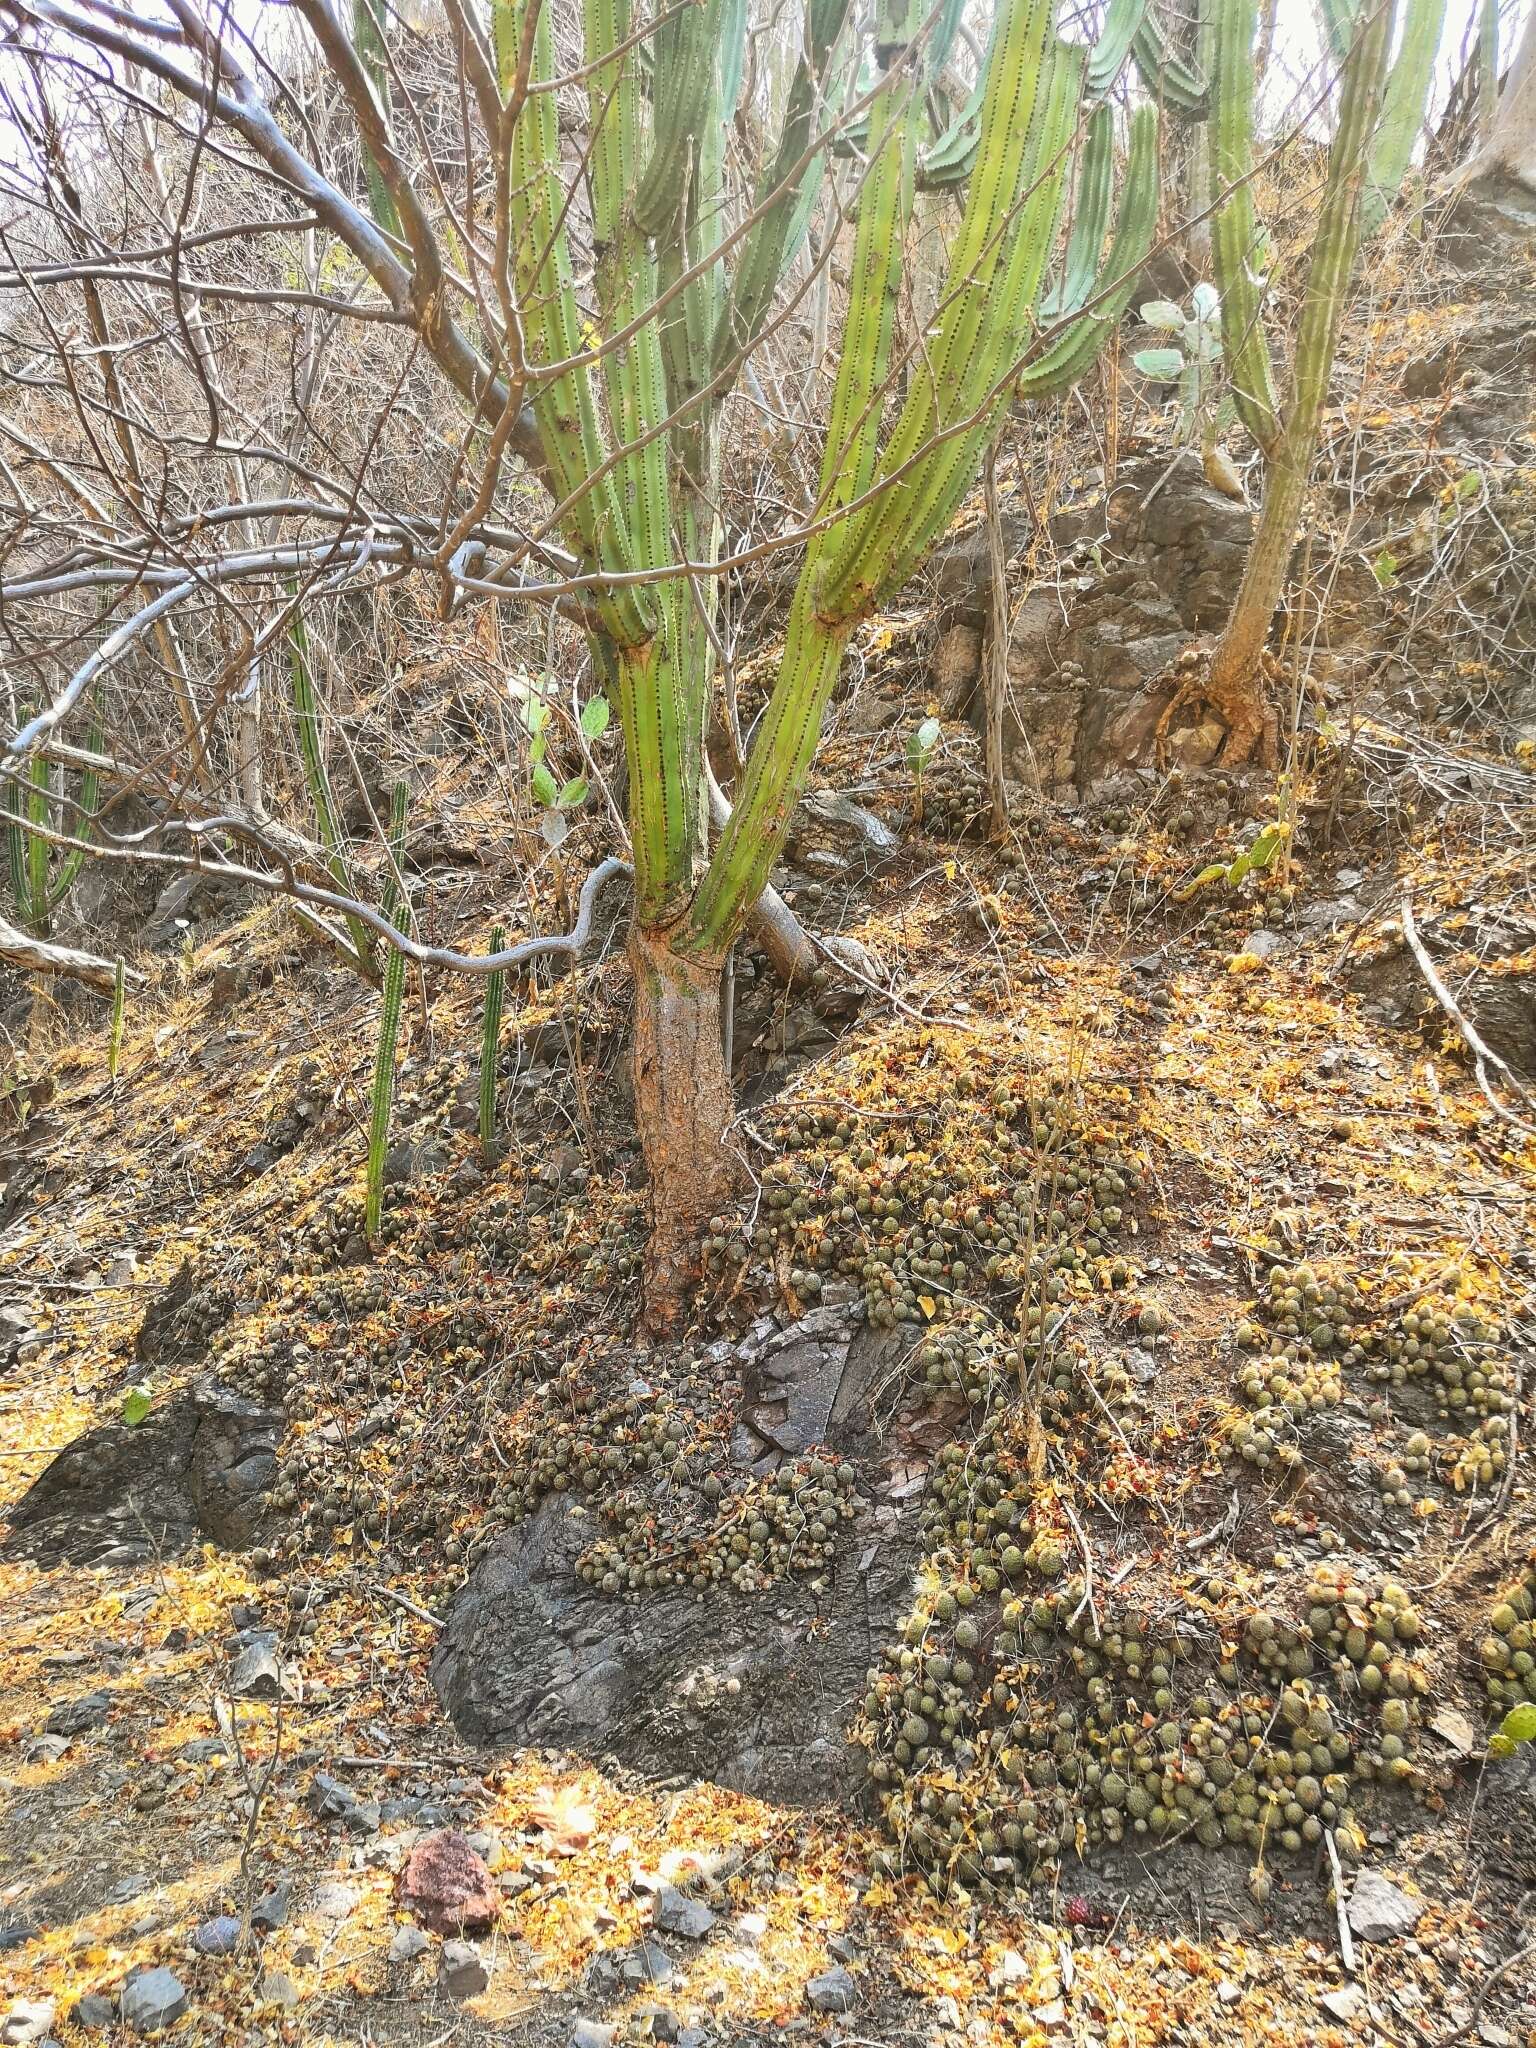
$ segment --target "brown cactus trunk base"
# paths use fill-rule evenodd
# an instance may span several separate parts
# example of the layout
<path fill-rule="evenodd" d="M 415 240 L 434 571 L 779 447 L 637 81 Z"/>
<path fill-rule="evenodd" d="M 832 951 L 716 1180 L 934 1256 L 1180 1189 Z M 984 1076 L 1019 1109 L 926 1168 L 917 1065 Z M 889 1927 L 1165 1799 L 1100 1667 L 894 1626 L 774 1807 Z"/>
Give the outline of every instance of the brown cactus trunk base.
<path fill-rule="evenodd" d="M 722 973 L 718 964 L 687 959 L 671 950 L 666 935 L 634 928 L 628 945 L 635 976 L 633 1067 L 636 1120 L 648 1177 L 649 1230 L 644 1279 L 644 1322 L 657 1339 L 676 1335 L 686 1322 L 702 1273 L 701 1240 L 712 1217 L 732 1202 L 743 1176 L 740 1160 L 727 1139 L 734 1104 L 722 1049 Z"/>

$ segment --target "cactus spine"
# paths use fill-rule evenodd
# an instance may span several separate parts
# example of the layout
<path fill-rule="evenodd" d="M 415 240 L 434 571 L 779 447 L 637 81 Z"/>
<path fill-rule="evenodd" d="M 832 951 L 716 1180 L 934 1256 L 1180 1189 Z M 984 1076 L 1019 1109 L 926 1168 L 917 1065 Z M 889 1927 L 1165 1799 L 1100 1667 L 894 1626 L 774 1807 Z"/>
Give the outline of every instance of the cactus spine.
<path fill-rule="evenodd" d="M 479 1088 L 479 1138 L 482 1154 L 489 1158 L 493 1149 L 496 1123 L 497 1063 L 505 978 L 504 972 L 497 970 L 487 977 L 483 1001 Z M 505 944 L 504 929 L 498 924 L 490 933 L 489 950 L 493 953 L 501 952 Z"/>
<path fill-rule="evenodd" d="M 370 1243 L 376 1240 L 382 1217 L 384 1174 L 393 1099 L 396 1052 L 404 986 L 405 957 L 392 947 L 385 963 L 379 1032 L 372 1085 L 365 1199 L 365 1233 Z M 385 892 L 384 913 L 392 923 L 400 923 L 407 914 L 407 903 L 402 880 L 408 795 L 407 785 L 400 783 L 392 790 L 390 832 L 391 877 Z"/>

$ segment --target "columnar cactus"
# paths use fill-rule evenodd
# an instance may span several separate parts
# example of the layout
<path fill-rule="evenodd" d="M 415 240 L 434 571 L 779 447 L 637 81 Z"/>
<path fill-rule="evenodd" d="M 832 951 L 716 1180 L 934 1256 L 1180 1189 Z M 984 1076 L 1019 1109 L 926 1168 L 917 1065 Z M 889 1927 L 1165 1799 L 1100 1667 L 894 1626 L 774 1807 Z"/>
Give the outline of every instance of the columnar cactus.
<path fill-rule="evenodd" d="M 1266 456 L 1268 474 L 1263 510 L 1229 622 L 1213 656 L 1205 692 L 1227 725 L 1224 762 L 1244 762 L 1264 734 L 1266 720 L 1261 679 L 1263 650 L 1280 597 L 1305 496 L 1356 255 L 1395 162 L 1406 163 L 1401 124 L 1416 128 L 1439 34 L 1441 0 L 1408 0 L 1403 49 L 1391 78 L 1404 78 L 1389 123 L 1383 108 L 1393 97 L 1387 67 L 1396 19 L 1396 0 L 1363 9 L 1349 24 L 1338 0 L 1327 13 L 1330 36 L 1343 43 L 1337 121 L 1307 274 L 1288 393 L 1281 398 L 1263 320 L 1263 286 L 1255 267 L 1258 233 L 1252 186 L 1255 0 L 1214 0 L 1211 152 L 1218 191 L 1226 193 L 1213 222 L 1214 265 L 1221 296 L 1223 347 L 1239 415 Z"/>
<path fill-rule="evenodd" d="M 720 149 L 740 87 L 746 11 L 740 0 L 704 0 L 666 17 L 641 67 L 630 0 L 583 0 L 599 350 L 575 299 L 553 96 L 536 88 L 556 75 L 548 10 L 529 0 L 497 0 L 492 16 L 501 94 L 513 95 L 525 51 L 530 85 L 509 139 L 508 236 L 534 420 L 562 531 L 589 571 L 596 654 L 617 703 L 626 746 L 636 902 L 638 1108 L 656 1200 L 652 1288 L 674 1296 L 699 1224 L 725 1199 L 732 1167 L 720 1137 L 730 1108 L 715 1022 L 701 1028 L 696 1013 L 717 1004 L 720 967 L 777 858 L 848 640 L 859 620 L 909 577 L 957 510 L 1014 390 L 1043 397 L 1081 377 L 1115 326 L 1152 240 L 1156 203 L 1154 111 L 1134 117 L 1122 217 L 1106 254 L 1114 132 L 1107 109 L 1093 117 L 1081 155 L 1083 188 L 1059 289 L 1042 299 L 1085 95 L 1085 53 L 1056 36 L 1052 0 L 1002 0 L 974 93 L 937 136 L 927 133 L 928 105 L 962 8 L 876 0 L 847 306 L 814 521 L 788 624 L 779 674 L 719 842 L 707 852 L 703 740 L 712 687 L 709 591 L 666 571 L 718 551 L 714 495 L 720 402 L 763 330 L 831 159 L 829 115 L 860 68 L 848 0 L 809 0 L 804 44 L 749 221 L 724 261 Z M 883 398 L 895 370 L 903 241 L 918 188 L 965 186 L 965 201 L 925 358 L 887 439 L 881 436 Z M 1142 5 L 1124 39 L 1148 41 Z M 1100 93 L 1121 66 L 1099 57 Z"/>

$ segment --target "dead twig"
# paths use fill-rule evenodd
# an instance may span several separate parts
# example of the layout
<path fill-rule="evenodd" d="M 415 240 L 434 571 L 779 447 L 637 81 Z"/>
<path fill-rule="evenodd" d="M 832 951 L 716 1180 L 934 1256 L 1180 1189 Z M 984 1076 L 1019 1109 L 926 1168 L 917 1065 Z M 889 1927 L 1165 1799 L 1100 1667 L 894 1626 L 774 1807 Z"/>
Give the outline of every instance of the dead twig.
<path fill-rule="evenodd" d="M 1522 1103 L 1530 1102 L 1526 1091 L 1507 1063 L 1484 1042 L 1455 1000 L 1431 959 L 1417 930 L 1409 897 L 1406 891 L 1402 899 L 1401 916 L 1404 937 L 1427 984 L 1443 1011 L 1457 1028 L 1473 1057 L 1475 1074 L 1482 1094 L 1498 1115 L 1524 1132 L 1532 1128 L 1495 1095 L 1488 1076 L 1489 1067 L 1501 1073 Z"/>

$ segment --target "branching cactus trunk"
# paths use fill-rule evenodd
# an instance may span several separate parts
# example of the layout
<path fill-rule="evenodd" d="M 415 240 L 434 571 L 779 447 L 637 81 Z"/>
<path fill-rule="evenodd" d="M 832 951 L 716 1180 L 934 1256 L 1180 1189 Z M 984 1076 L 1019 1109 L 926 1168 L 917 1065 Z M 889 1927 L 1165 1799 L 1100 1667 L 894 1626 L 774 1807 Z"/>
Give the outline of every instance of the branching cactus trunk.
<path fill-rule="evenodd" d="M 1365 196 L 1379 194 L 1384 90 L 1396 16 L 1395 0 L 1365 7 L 1349 26 L 1330 29 L 1344 43 L 1337 124 L 1306 281 L 1288 397 L 1280 401 L 1262 317 L 1262 288 L 1254 270 L 1257 227 L 1252 195 L 1255 0 L 1216 0 L 1213 58 L 1212 147 L 1218 185 L 1229 194 L 1214 220 L 1213 244 L 1221 303 L 1224 350 L 1240 415 L 1269 460 L 1261 516 L 1229 620 L 1212 658 L 1206 694 L 1228 729 L 1222 762 L 1241 765 L 1267 733 L 1262 657 L 1284 586 L 1314 460 L 1338 341 L 1366 215 Z M 1422 47 L 1411 19 L 1402 59 L 1428 90 Z M 1408 0 L 1415 19 L 1433 10 L 1434 0 Z"/>
<path fill-rule="evenodd" d="M 1057 38 L 1050 0 L 1002 0 L 972 103 L 942 136 L 926 137 L 929 87 L 946 58 L 961 7 L 877 0 L 846 309 L 812 535 L 792 603 L 778 675 L 718 843 L 709 848 L 704 739 L 713 683 L 711 579 L 634 575 L 716 555 L 719 404 L 762 334 L 831 156 L 816 144 L 861 66 L 848 0 L 810 0 L 800 60 L 745 234 L 722 262 L 721 149 L 741 85 L 746 17 L 741 0 L 706 0 L 670 19 L 652 42 L 649 84 L 636 57 L 630 0 L 583 0 L 599 329 L 625 338 L 595 365 L 583 360 L 583 321 L 573 292 L 553 96 L 535 91 L 523 103 L 508 144 L 511 251 L 528 366 L 571 364 L 535 385 L 531 408 L 567 542 L 606 580 L 594 587 L 596 654 L 613 685 L 625 739 L 634 872 L 635 1104 L 653 1200 L 646 1313 L 658 1332 L 685 1316 L 700 1264 L 700 1237 L 738 1188 L 722 1027 L 722 964 L 769 880 L 817 745 L 821 722 L 854 627 L 924 559 L 972 484 L 1025 358 L 1039 354 L 1033 394 L 1063 389 L 1086 370 L 1112 330 L 1150 241 L 1156 200 L 1151 111 L 1136 118 L 1126 207 L 1106 258 L 1111 138 L 1106 116 L 1088 158 L 1099 189 L 1075 254 L 1076 288 L 1051 310 L 1042 353 L 1036 306 L 1053 249 L 1084 95 L 1084 54 Z M 881 425 L 894 370 L 905 237 L 919 183 L 967 188 L 923 364 L 884 444 Z M 493 11 L 502 95 L 514 94 L 525 53 L 534 88 L 554 74 L 548 11 L 507 0 Z"/>

